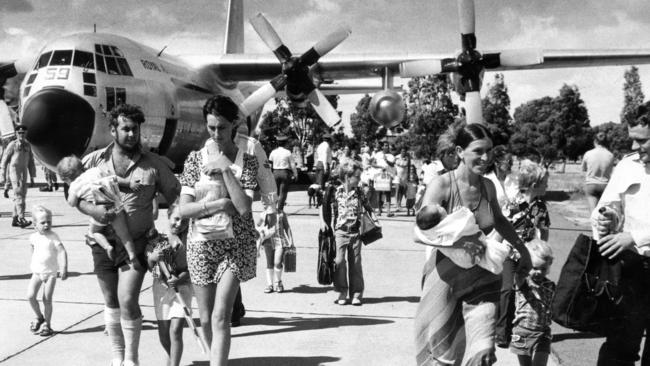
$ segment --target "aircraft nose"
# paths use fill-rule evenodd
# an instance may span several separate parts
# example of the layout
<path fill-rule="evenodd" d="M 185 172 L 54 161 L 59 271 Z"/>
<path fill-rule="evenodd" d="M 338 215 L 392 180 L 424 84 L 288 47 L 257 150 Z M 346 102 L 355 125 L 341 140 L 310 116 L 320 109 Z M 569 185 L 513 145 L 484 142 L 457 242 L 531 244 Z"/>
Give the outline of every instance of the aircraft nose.
<path fill-rule="evenodd" d="M 92 136 L 94 125 L 94 110 L 88 102 L 79 96 L 63 89 L 44 89 L 33 95 L 25 104 L 21 121 L 27 128 L 26 139 L 31 145 L 33 151 L 37 158 L 51 169 L 56 167 L 56 165 L 63 157 L 74 154 L 80 157 L 85 150 Z"/>

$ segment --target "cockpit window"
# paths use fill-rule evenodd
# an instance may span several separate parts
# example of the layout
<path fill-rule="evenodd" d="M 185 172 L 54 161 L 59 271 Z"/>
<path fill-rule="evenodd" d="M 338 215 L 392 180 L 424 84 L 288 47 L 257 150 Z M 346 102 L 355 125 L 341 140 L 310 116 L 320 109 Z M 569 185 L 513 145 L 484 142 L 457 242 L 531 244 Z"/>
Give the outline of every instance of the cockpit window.
<path fill-rule="evenodd" d="M 103 45 L 95 44 L 95 50 L 96 52 L 95 57 L 98 71 L 106 72 L 111 75 L 118 75 L 133 76 L 132 72 L 124 55 L 117 47 L 108 45 Z M 104 66 L 104 61 L 105 63 L 105 69 Z"/>
<path fill-rule="evenodd" d="M 40 56 L 34 68 L 35 70 L 43 67 L 47 66 L 49 61 L 52 54 L 51 50 L 50 52 L 45 53 Z"/>
<path fill-rule="evenodd" d="M 74 56 L 73 62 L 73 66 L 76 66 L 81 67 L 87 69 L 94 69 L 94 56 L 92 53 L 78 50 L 76 50 Z"/>
<path fill-rule="evenodd" d="M 58 51 L 54 51 L 52 58 L 49 65 L 52 66 L 67 66 L 71 65 L 72 61 L 73 51 L 71 50 L 56 50 Z"/>

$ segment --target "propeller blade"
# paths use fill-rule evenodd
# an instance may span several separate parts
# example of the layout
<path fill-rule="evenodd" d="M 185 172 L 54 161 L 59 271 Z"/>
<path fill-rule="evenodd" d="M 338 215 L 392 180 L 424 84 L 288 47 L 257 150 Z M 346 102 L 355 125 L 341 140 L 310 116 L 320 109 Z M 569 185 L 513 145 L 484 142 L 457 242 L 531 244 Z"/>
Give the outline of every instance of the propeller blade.
<path fill-rule="evenodd" d="M 499 66 L 510 67 L 514 67 L 534 65 L 542 64 L 544 61 L 543 53 L 541 49 L 523 49 L 519 50 L 511 50 L 503 51 L 498 54 Z"/>
<path fill-rule="evenodd" d="M 470 91 L 465 94 L 465 102 L 466 120 L 467 124 L 476 123 L 484 123 L 482 112 L 482 107 L 480 95 L 480 91 Z"/>
<path fill-rule="evenodd" d="M 399 66 L 400 77 L 405 78 L 424 76 L 430 75 L 437 74 L 442 72 L 442 65 L 441 60 L 437 59 L 426 59 L 424 60 L 418 60 L 402 62 Z"/>
<path fill-rule="evenodd" d="M 259 88 L 241 103 L 240 108 L 244 116 L 248 116 L 258 109 L 263 107 L 265 103 L 273 97 L 277 91 L 281 90 L 286 84 L 286 77 L 282 74 L 277 76 L 268 83 Z"/>
<path fill-rule="evenodd" d="M 350 27 L 344 26 L 340 26 L 326 37 L 318 42 L 300 57 L 300 64 L 310 66 L 317 62 L 319 58 L 330 52 L 334 48 L 344 41 L 351 33 Z"/>
<path fill-rule="evenodd" d="M 330 127 L 332 127 L 338 123 L 341 119 L 338 113 L 332 106 L 319 89 L 315 88 L 309 93 L 307 97 L 310 102 L 318 114 L 325 123 Z"/>
<path fill-rule="evenodd" d="M 262 13 L 257 13 L 254 17 L 250 18 L 250 22 L 257 33 L 264 42 L 276 55 L 281 62 L 286 62 L 291 57 L 291 53 L 287 47 L 283 43 L 279 36 L 270 23 Z"/>
<path fill-rule="evenodd" d="M 458 0 L 458 11 L 460 23 L 460 34 L 475 34 L 475 9 L 473 0 Z"/>

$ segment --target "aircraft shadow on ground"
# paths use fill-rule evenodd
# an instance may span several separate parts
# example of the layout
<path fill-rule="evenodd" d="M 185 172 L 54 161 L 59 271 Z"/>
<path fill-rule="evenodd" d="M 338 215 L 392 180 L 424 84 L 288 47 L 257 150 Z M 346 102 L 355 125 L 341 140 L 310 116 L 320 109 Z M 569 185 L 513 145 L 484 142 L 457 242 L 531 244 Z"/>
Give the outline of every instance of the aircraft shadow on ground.
<path fill-rule="evenodd" d="M 260 365 L 271 366 L 315 366 L 327 363 L 332 363 L 340 360 L 340 358 L 324 356 L 310 356 L 306 357 L 292 356 L 284 356 L 280 357 L 276 356 L 271 356 L 267 357 L 256 357 L 236 359 L 232 359 L 228 360 L 228 366 L 256 366 Z M 209 366 L 209 361 L 194 361 L 190 366 Z"/>
<path fill-rule="evenodd" d="M 291 293 L 310 294 L 325 293 L 333 289 L 332 288 L 331 286 L 319 286 L 317 287 L 305 285 L 304 284 L 299 286 L 288 289 L 285 289 L 284 293 Z"/>
<path fill-rule="evenodd" d="M 561 333 L 552 335 L 552 342 L 560 342 L 565 340 L 578 339 L 586 339 L 603 338 L 603 336 L 598 335 L 594 333 L 586 332 L 571 332 L 569 333 Z"/>
<path fill-rule="evenodd" d="M 24 280 L 29 279 L 32 277 L 32 273 L 28 273 L 26 274 L 6 275 L 0 276 L 0 281 L 9 280 Z M 77 277 L 87 275 L 94 275 L 94 272 L 88 272 L 84 273 L 76 272 L 67 272 L 68 278 L 75 277 Z"/>
<path fill-rule="evenodd" d="M 291 318 L 267 317 L 257 318 L 247 317 L 244 325 L 260 326 L 259 325 L 274 327 L 283 327 L 257 331 L 252 331 L 247 333 L 233 334 L 232 337 L 242 337 L 282 333 L 289 332 L 298 332 L 318 329 L 335 328 L 345 326 L 366 326 L 393 323 L 393 321 L 389 320 L 373 318 L 351 317 L 332 317 L 310 318 L 293 317 Z"/>
<path fill-rule="evenodd" d="M 544 196 L 544 198 L 548 201 L 565 201 L 570 199 L 571 197 L 569 193 L 562 191 L 547 191 Z"/>

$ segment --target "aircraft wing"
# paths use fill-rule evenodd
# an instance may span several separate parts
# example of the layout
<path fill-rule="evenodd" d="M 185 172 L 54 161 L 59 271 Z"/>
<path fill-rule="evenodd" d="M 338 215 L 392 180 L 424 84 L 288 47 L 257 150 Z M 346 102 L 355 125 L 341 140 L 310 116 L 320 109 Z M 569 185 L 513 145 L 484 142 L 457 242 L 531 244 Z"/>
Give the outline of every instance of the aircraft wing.
<path fill-rule="evenodd" d="M 380 77 L 386 67 L 396 76 L 400 76 L 400 64 L 407 61 L 422 60 L 440 60 L 454 58 L 455 54 L 373 54 L 329 54 L 322 58 L 311 70 L 314 77 L 321 80 L 326 84 L 335 80 L 354 79 Z M 650 49 L 633 49 L 631 50 L 540 50 L 541 63 L 522 66 L 502 66 L 490 69 L 490 71 L 524 70 L 602 66 L 650 64 Z M 255 81 L 270 80 L 281 72 L 281 66 L 273 54 L 226 54 L 204 67 L 220 75 L 224 80 L 233 81 Z M 505 52 L 498 50 L 485 50 L 482 54 Z"/>

